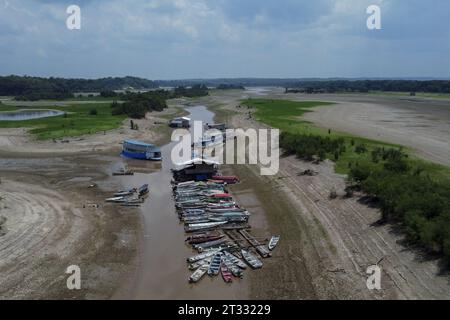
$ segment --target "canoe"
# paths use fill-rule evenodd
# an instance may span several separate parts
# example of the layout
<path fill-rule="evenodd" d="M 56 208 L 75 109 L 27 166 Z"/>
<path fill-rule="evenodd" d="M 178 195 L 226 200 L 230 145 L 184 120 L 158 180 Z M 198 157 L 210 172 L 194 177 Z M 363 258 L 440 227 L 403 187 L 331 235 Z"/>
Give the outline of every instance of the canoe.
<path fill-rule="evenodd" d="M 220 251 L 218 250 L 210 250 L 212 251 L 208 251 L 188 258 L 187 260 L 189 263 L 193 263 L 198 261 L 206 259 L 213 256 Z"/>
<path fill-rule="evenodd" d="M 120 197 L 115 197 L 106 199 L 106 202 L 113 202 L 117 203 L 124 202 L 127 200 L 122 196 Z"/>
<path fill-rule="evenodd" d="M 224 237 L 224 235 L 220 235 L 218 236 L 212 236 L 200 238 L 189 240 L 188 239 L 188 243 L 192 245 L 197 244 L 201 244 L 207 242 L 218 240 Z"/>
<path fill-rule="evenodd" d="M 233 276 L 241 278 L 243 277 L 243 273 L 241 269 L 230 260 L 228 256 L 224 256 L 222 261 L 231 272 L 233 275 Z"/>
<path fill-rule="evenodd" d="M 280 236 L 273 236 L 270 240 L 268 245 L 268 249 L 272 251 L 277 245 L 280 239 Z"/>
<path fill-rule="evenodd" d="M 212 259 L 212 257 L 210 257 L 193 263 L 188 265 L 190 270 L 195 270 L 204 265 L 206 265 L 205 264 L 209 266 L 210 263 Z"/>
<path fill-rule="evenodd" d="M 227 283 L 231 283 L 232 281 L 233 276 L 229 269 L 228 268 L 225 264 L 226 263 L 222 263 L 221 268 L 221 273 L 223 280 Z"/>
<path fill-rule="evenodd" d="M 210 265 L 206 264 L 201 266 L 189 277 L 189 282 L 191 283 L 195 283 L 197 282 L 205 275 L 209 268 L 209 266 Z"/>
<path fill-rule="evenodd" d="M 248 251 L 242 249 L 241 252 L 242 255 L 244 259 L 253 269 L 257 269 L 262 267 L 263 265 L 263 264 L 256 256 L 252 254 Z"/>
<path fill-rule="evenodd" d="M 228 222 L 224 221 L 226 222 L 216 222 L 204 223 L 192 224 L 188 224 L 186 227 L 185 225 L 185 230 L 188 232 L 213 229 L 222 225 L 226 224 Z"/>
<path fill-rule="evenodd" d="M 225 251 L 227 252 L 224 252 L 225 257 L 231 262 L 236 265 L 240 268 L 242 269 L 246 269 L 247 267 L 247 265 L 240 259 L 235 256 L 229 252 Z"/>
<path fill-rule="evenodd" d="M 208 268 L 208 275 L 213 276 L 218 275 L 218 274 L 220 270 L 222 258 L 222 252 L 217 252 L 213 257 L 211 262 Z"/>
<path fill-rule="evenodd" d="M 206 249 L 213 247 L 216 247 L 223 244 L 228 240 L 222 238 L 217 240 L 216 240 L 193 245 L 195 249 L 196 249 L 200 252 L 202 252 Z"/>

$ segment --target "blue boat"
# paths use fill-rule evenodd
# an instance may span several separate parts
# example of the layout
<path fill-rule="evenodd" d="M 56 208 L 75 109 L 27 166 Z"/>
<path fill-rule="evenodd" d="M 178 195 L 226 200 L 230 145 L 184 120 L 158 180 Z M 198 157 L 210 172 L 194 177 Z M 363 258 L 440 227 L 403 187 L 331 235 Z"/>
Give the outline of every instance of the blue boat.
<path fill-rule="evenodd" d="M 125 140 L 123 143 L 122 155 L 129 158 L 147 160 L 161 161 L 162 159 L 161 153 L 161 149 L 155 145 L 135 140 Z"/>

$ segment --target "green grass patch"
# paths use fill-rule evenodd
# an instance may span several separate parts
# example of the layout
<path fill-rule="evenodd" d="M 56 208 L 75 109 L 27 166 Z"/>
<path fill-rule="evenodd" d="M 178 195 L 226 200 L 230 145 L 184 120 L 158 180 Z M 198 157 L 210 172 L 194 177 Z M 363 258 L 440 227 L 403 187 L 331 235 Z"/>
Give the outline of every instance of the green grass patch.
<path fill-rule="evenodd" d="M 327 107 L 333 103 L 313 101 L 296 101 L 265 99 L 249 99 L 241 102 L 244 105 L 255 109 L 253 116 L 258 120 L 274 128 L 278 128 L 283 132 L 288 132 L 294 134 L 306 135 L 310 134 L 335 139 L 344 138 L 344 150 L 336 160 L 334 154 L 326 153 L 326 157 L 336 162 L 336 172 L 343 174 L 347 174 L 352 166 L 356 164 L 363 165 L 372 163 L 372 157 L 371 153 L 377 148 L 401 148 L 409 155 L 409 160 L 413 166 L 421 166 L 433 177 L 437 179 L 450 179 L 450 168 L 445 166 L 427 162 L 415 156 L 412 151 L 399 145 L 363 138 L 342 132 L 332 131 L 314 126 L 312 123 L 301 119 L 301 116 L 315 107 Z M 358 146 L 364 146 L 367 151 L 359 153 L 355 151 Z"/>
<path fill-rule="evenodd" d="M 38 139 L 42 140 L 59 138 L 72 136 L 78 136 L 86 134 L 92 134 L 103 131 L 111 130 L 119 127 L 126 116 L 122 115 L 116 116 L 111 115 L 111 108 L 109 103 L 93 103 L 91 104 L 75 104 L 63 107 L 53 106 L 48 107 L 36 106 L 18 108 L 14 107 L 10 110 L 27 109 L 50 109 L 63 111 L 66 114 L 60 116 L 45 118 L 20 121 L 0 121 L 0 128 L 14 128 L 23 127 L 30 128 L 29 132 L 36 135 Z M 94 109 L 98 112 L 96 115 L 92 114 Z"/>

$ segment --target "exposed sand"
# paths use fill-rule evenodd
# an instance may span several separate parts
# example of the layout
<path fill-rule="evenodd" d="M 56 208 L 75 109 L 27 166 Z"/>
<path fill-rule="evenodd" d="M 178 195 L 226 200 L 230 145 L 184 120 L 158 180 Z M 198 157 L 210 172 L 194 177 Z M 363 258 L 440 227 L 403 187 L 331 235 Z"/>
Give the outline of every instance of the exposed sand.
<path fill-rule="evenodd" d="M 54 141 L 38 141 L 28 134 L 26 129 L 0 129 L 0 219 L 2 223 L 0 233 L 0 299 L 103 299 L 112 297 L 118 287 L 135 268 L 140 234 L 142 229 L 139 211 L 106 204 L 104 200 L 121 187 L 120 179 L 111 178 L 112 168 L 122 162 L 118 155 L 123 138 L 135 138 L 157 143 L 168 138 L 167 117 L 180 111 L 172 107 L 160 113 L 151 113 L 146 119 L 134 121 L 140 126 L 138 131 L 129 129 L 129 124 L 126 120 L 122 128 L 94 135 Z M 64 270 L 71 265 L 77 265 L 81 268 L 82 290 L 68 290 L 66 284 L 67 275 Z M 93 188 L 87 188 L 92 183 L 98 185 Z"/>
<path fill-rule="evenodd" d="M 279 175 L 271 177 L 263 177 L 259 175 L 259 169 L 254 166 L 228 166 L 229 170 L 239 175 L 248 186 L 249 184 L 264 206 L 267 223 L 259 228 L 259 232 L 269 232 L 282 235 L 282 239 L 272 259 L 265 260 L 264 268 L 252 276 L 251 289 L 251 296 L 255 298 L 268 299 L 418 299 L 450 299 L 449 276 L 440 274 L 437 260 L 428 260 L 420 255 L 419 251 L 406 248 L 400 244 L 402 236 L 396 233 L 392 225 L 375 225 L 380 218 L 379 210 L 369 207 L 360 200 L 362 195 L 346 199 L 342 197 L 345 187 L 345 178 L 334 173 L 333 164 L 329 161 L 316 165 L 299 161 L 293 157 L 281 159 Z M 234 127 L 245 128 L 257 128 L 265 126 L 247 117 L 245 110 L 235 108 L 241 95 L 228 94 L 224 97 L 211 97 L 207 99 L 211 105 L 218 106 L 230 111 L 228 118 Z M 369 291 L 366 286 L 366 268 L 377 263 L 382 267 L 382 290 Z M 313 177 L 297 175 L 305 169 L 312 169 L 320 173 Z M 330 200 L 329 195 L 333 187 L 340 195 L 339 199 Z M 276 90 L 270 97 L 287 98 Z M 392 112 L 378 116 L 389 117 Z M 388 110 L 387 106 L 376 110 Z M 412 138 L 410 144 L 417 140 Z"/>

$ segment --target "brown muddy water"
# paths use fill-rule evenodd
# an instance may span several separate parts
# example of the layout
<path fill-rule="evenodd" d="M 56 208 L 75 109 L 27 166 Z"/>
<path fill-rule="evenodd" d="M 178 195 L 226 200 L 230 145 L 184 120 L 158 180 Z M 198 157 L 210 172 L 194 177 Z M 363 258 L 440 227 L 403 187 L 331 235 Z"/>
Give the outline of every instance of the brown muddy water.
<path fill-rule="evenodd" d="M 215 299 L 244 299 L 248 297 L 248 279 L 236 280 L 231 284 L 226 284 L 219 275 L 213 278 L 206 276 L 197 284 L 188 284 L 188 278 L 192 271 L 188 270 L 186 258 L 197 253 L 187 246 L 184 241 L 186 236 L 183 226 L 178 220 L 172 195 L 171 182 L 172 178 L 171 169 L 175 166 L 170 159 L 171 151 L 177 142 L 172 142 L 162 147 L 163 160 L 161 164 L 146 162 L 140 164 L 132 160 L 124 159 L 123 161 L 131 168 L 144 165 L 146 173 L 138 173 L 133 176 L 121 177 L 115 177 L 120 181 L 124 188 L 139 186 L 145 183 L 149 184 L 150 194 L 143 206 L 139 209 L 142 216 L 143 232 L 139 253 L 137 270 L 129 278 L 118 291 L 114 298 L 119 299 L 196 299 L 200 300 Z M 214 114 L 203 106 L 194 106 L 186 109 L 191 119 L 208 123 L 213 123 Z M 136 209 L 129 209 L 131 214 L 135 213 Z"/>

